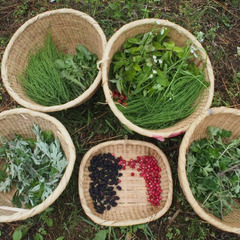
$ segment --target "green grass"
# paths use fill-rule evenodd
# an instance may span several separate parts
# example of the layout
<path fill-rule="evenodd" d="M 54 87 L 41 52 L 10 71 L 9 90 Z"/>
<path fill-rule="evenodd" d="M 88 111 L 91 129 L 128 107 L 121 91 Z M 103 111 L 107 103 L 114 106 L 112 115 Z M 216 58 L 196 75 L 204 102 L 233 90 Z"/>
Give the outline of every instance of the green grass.
<path fill-rule="evenodd" d="M 15 239 L 54 240 L 92 239 L 121 240 L 139 239 L 164 240 L 168 239 L 181 240 L 213 240 L 217 239 L 238 240 L 239 236 L 219 230 L 198 217 L 186 200 L 179 185 L 177 171 L 178 151 L 182 136 L 170 139 L 162 142 L 136 134 L 125 128 L 114 115 L 105 101 L 103 91 L 101 87 L 92 98 L 80 106 L 51 114 L 62 122 L 70 133 L 76 147 L 77 157 L 73 173 L 67 188 L 48 210 L 34 217 L 21 222 L 9 223 L 0 223 L 0 239 L 7 240 L 13 239 L 15 233 Z M 0 55 L 2 55 L 9 39 L 23 22 L 41 12 L 66 7 L 82 11 L 90 15 L 100 24 L 108 39 L 123 25 L 132 21 L 149 17 L 162 18 L 176 23 L 184 27 L 196 35 L 201 31 L 204 38 L 203 46 L 207 50 L 214 69 L 215 81 L 215 94 L 212 106 L 228 106 L 240 108 L 239 87 L 240 87 L 239 66 L 240 57 L 237 53 L 240 40 L 239 19 L 240 5 L 238 0 L 217 1 L 213 0 L 193 1 L 178 0 L 166 1 L 149 0 L 147 1 L 131 0 L 110 1 L 104 0 L 100 1 L 94 0 L 56 0 L 56 2 L 32 0 L 16 1 L 1 1 L 0 12 L 1 23 L 0 30 Z M 153 143 L 163 150 L 169 160 L 173 177 L 174 191 L 172 204 L 168 212 L 158 220 L 146 224 L 133 227 L 103 227 L 92 222 L 85 214 L 81 206 L 78 193 L 78 172 L 82 157 L 87 150 L 98 143 L 112 139 L 121 139 L 126 138 L 144 140 Z M 2 98 L 0 108 L 5 109 L 17 106 L 17 104 L 11 104 L 11 98 L 0 88 Z M 20 231 L 24 235 L 21 239 L 17 237 Z"/>

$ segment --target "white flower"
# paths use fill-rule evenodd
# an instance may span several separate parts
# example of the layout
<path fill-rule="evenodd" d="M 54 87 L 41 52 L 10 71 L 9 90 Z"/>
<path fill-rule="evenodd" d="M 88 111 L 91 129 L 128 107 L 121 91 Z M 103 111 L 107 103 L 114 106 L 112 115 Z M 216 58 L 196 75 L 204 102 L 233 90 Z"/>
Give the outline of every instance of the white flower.
<path fill-rule="evenodd" d="M 163 35 L 165 33 L 165 29 L 167 28 L 163 27 L 161 30 L 160 34 Z"/>
<path fill-rule="evenodd" d="M 193 54 L 195 58 L 198 58 L 198 55 L 194 52 Z"/>
<path fill-rule="evenodd" d="M 158 60 L 160 65 L 161 64 L 164 62 L 160 59 Z"/>
<path fill-rule="evenodd" d="M 190 48 L 193 52 L 197 50 L 197 48 L 196 48 L 192 45 Z"/>
<path fill-rule="evenodd" d="M 154 59 L 154 62 L 157 63 L 157 59 Z"/>
<path fill-rule="evenodd" d="M 154 54 L 153 57 L 154 60 L 157 58 Z"/>
<path fill-rule="evenodd" d="M 149 35 L 152 35 L 152 32 L 149 32 Z"/>
<path fill-rule="evenodd" d="M 156 74 L 158 72 L 155 70 L 153 70 L 153 74 Z"/>
<path fill-rule="evenodd" d="M 200 31 L 199 33 L 198 31 L 197 37 L 198 41 L 202 43 L 204 40 L 204 36 L 203 38 L 204 33 Z"/>
<path fill-rule="evenodd" d="M 149 78 L 153 78 L 153 74 L 152 73 L 149 77 Z"/>
<path fill-rule="evenodd" d="M 198 49 L 193 46 L 190 47 L 190 52 L 195 56 L 193 57 L 198 58 L 198 56 L 195 51 Z"/>

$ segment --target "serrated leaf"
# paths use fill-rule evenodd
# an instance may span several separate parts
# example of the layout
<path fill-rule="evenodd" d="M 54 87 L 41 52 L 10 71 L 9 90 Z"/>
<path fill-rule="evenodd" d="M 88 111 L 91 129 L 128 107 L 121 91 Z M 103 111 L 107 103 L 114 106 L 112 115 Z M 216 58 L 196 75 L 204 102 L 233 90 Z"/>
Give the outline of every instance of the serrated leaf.
<path fill-rule="evenodd" d="M 53 225 L 53 219 L 48 217 L 44 219 L 44 220 L 48 227 L 52 227 Z"/>
<path fill-rule="evenodd" d="M 127 40 L 130 44 L 131 43 L 139 45 L 141 42 L 142 41 L 138 38 L 134 37 L 135 38 L 130 38 Z"/>
<path fill-rule="evenodd" d="M 116 84 L 117 90 L 118 90 L 120 94 L 122 94 L 121 81 L 119 79 Z"/>
<path fill-rule="evenodd" d="M 175 43 L 172 41 L 168 41 L 170 42 L 164 42 L 163 45 L 167 48 L 165 49 L 173 50 L 175 46 Z"/>
<path fill-rule="evenodd" d="M 136 71 L 134 69 L 130 69 L 132 70 L 129 70 L 125 72 L 125 76 L 127 80 L 128 81 L 132 81 L 133 79 L 136 75 Z"/>
<path fill-rule="evenodd" d="M 141 71 L 142 70 L 140 66 L 136 63 L 133 65 L 133 69 L 137 71 Z"/>
<path fill-rule="evenodd" d="M 34 240 L 44 240 L 43 236 L 39 233 L 36 233 L 34 237 Z"/>
<path fill-rule="evenodd" d="M 13 240 L 21 240 L 23 235 L 22 236 L 22 231 L 20 229 L 16 229 L 14 232 L 12 238 L 13 236 Z"/>
<path fill-rule="evenodd" d="M 76 49 L 78 56 L 79 56 L 83 55 L 87 60 L 91 60 L 91 54 L 86 47 L 80 44 L 79 44 Z"/>
<path fill-rule="evenodd" d="M 94 239 L 92 240 L 105 240 L 108 232 L 108 230 L 102 230 L 98 231 L 95 235 Z"/>
<path fill-rule="evenodd" d="M 57 240 L 64 240 L 65 238 L 65 236 L 61 236 L 56 239 Z"/>

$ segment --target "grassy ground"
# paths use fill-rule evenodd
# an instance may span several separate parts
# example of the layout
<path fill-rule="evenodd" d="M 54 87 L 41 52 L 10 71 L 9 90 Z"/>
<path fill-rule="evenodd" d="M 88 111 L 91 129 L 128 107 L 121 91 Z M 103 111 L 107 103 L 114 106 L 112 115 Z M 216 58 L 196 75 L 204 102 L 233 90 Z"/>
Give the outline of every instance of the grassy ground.
<path fill-rule="evenodd" d="M 240 239 L 237 235 L 221 231 L 201 219 L 195 214 L 185 198 L 180 188 L 177 176 L 177 164 L 178 150 L 182 136 L 172 139 L 168 139 L 163 143 L 127 131 L 115 117 L 108 106 L 104 104 L 105 100 L 102 89 L 100 88 L 94 97 L 81 106 L 62 112 L 52 114 L 64 124 L 72 137 L 77 150 L 77 158 L 75 168 L 71 179 L 66 189 L 57 201 L 43 213 L 32 218 L 21 222 L 5 223 L 0 223 L 0 239 L 6 240 L 11 239 L 21 239 L 17 237 L 20 232 L 24 235 L 22 239 L 47 240 L 63 240 L 92 239 L 99 240 L 106 239 L 156 239 L 160 240 L 169 239 L 179 240 L 193 239 L 197 240 L 204 239 L 226 239 L 230 240 Z M 236 47 L 240 47 L 240 0 L 194 0 L 190 1 L 178 0 L 159 0 L 138 1 L 122 0 L 118 1 L 76 0 L 58 0 L 52 3 L 48 0 L 0 0 L 0 53 L 1 57 L 8 42 L 15 31 L 28 19 L 43 11 L 66 7 L 76 9 L 87 13 L 98 21 L 108 38 L 118 29 L 125 24 L 134 20 L 151 17 L 166 19 L 181 25 L 196 35 L 201 31 L 204 35 L 203 45 L 208 53 L 214 69 L 215 79 L 215 94 L 212 106 L 226 106 L 240 109 L 240 60 L 240 50 Z M 111 139 L 121 139 L 128 134 L 128 138 L 150 141 L 162 148 L 170 161 L 174 183 L 174 195 L 173 202 L 168 212 L 161 218 L 151 223 L 132 227 L 108 228 L 94 224 L 83 212 L 79 200 L 77 183 L 79 166 L 83 154 L 90 148 L 98 143 Z M 19 105 L 11 99 L 0 82 L 0 96 L 1 100 L 0 111 L 14 108 Z"/>

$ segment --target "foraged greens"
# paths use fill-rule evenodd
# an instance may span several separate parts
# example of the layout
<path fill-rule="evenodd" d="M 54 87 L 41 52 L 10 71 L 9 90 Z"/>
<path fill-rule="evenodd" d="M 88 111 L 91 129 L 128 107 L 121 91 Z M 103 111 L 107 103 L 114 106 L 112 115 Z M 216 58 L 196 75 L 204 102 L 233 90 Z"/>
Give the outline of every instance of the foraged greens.
<path fill-rule="evenodd" d="M 87 48 L 82 45 L 76 46 L 76 55 L 66 54 L 58 50 L 53 41 L 51 34 L 50 34 L 45 38 L 44 45 L 35 53 L 30 55 L 27 67 L 19 79 L 26 94 L 30 99 L 39 104 L 45 106 L 50 106 L 63 104 L 74 99 L 79 96 L 91 85 L 97 74 L 97 56 L 89 52 Z"/>
<path fill-rule="evenodd" d="M 0 191 L 6 192 L 7 191 L 11 191 L 14 186 L 16 191 L 13 197 L 13 204 L 19 207 L 24 203 L 25 207 L 29 208 L 37 205 L 44 201 L 52 192 L 57 185 L 68 163 L 61 148 L 59 140 L 53 136 L 52 131 L 41 131 L 35 123 L 32 129 L 37 139 L 29 138 L 31 139 L 25 139 L 20 135 L 15 135 L 14 139 L 10 141 L 4 138 L 1 138 L 0 157 L 2 162 L 0 172 Z"/>
<path fill-rule="evenodd" d="M 184 47 L 179 47 L 170 39 L 169 35 L 170 29 L 163 27 L 160 31 L 155 29 L 150 32 L 145 33 L 129 39 L 123 44 L 123 49 L 115 54 L 111 66 L 111 81 L 120 94 L 126 95 L 127 102 L 122 103 L 117 99 L 116 104 L 120 111 L 133 123 L 141 127 L 149 129 L 157 129 L 171 126 L 180 120 L 190 115 L 196 108 L 203 90 L 210 85 L 205 80 L 204 70 L 205 66 L 201 69 L 197 68 L 192 60 L 197 56 L 195 47 L 189 43 Z"/>
<path fill-rule="evenodd" d="M 208 128 L 208 138 L 197 140 L 191 144 L 187 158 L 187 174 L 192 192 L 196 199 L 201 203 L 203 207 L 207 209 L 216 216 L 221 218 L 225 215 L 232 211 L 232 207 L 236 205 L 235 200 L 240 200 L 240 137 L 236 139 L 233 139 L 229 142 L 225 141 L 231 136 L 231 132 L 212 126 Z"/>

